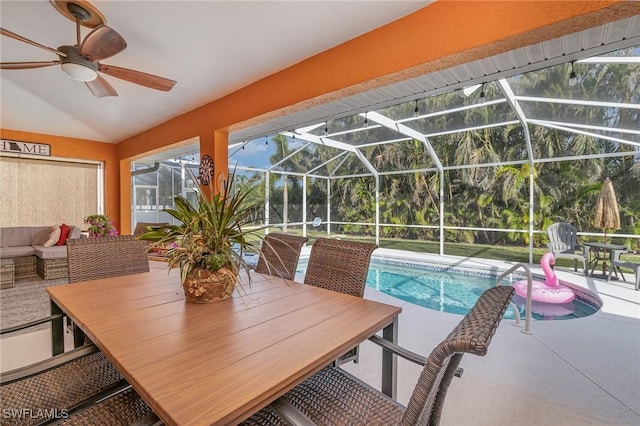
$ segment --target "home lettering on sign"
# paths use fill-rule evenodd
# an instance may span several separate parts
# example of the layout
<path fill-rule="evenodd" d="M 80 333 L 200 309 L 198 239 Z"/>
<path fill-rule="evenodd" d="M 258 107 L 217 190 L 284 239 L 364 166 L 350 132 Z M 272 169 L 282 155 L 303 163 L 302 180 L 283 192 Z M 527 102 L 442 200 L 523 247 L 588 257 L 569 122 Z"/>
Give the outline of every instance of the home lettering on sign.
<path fill-rule="evenodd" d="M 46 144 L 33 143 L 1 139 L 0 142 L 0 151 L 4 152 L 8 152 L 22 154 L 27 154 L 45 156 L 50 156 L 51 154 L 50 145 Z"/>

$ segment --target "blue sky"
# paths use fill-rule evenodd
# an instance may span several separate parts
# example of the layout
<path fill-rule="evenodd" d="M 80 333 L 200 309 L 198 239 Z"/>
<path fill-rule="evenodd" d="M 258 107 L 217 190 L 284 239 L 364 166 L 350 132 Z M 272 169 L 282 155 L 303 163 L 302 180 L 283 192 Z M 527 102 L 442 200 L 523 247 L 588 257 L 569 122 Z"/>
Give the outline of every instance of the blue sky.
<path fill-rule="evenodd" d="M 264 137 L 250 141 L 245 145 L 244 149 L 234 148 L 229 151 L 230 156 L 229 161 L 230 166 L 236 165 L 236 161 L 240 165 L 250 167 L 264 168 L 265 169 L 271 167 L 270 157 L 275 154 L 276 150 L 275 144 L 272 141 L 272 136 L 270 136 L 266 139 L 270 142 L 266 145 Z M 301 141 L 288 138 L 289 144 L 289 149 L 292 151 L 297 149 L 302 145 Z"/>

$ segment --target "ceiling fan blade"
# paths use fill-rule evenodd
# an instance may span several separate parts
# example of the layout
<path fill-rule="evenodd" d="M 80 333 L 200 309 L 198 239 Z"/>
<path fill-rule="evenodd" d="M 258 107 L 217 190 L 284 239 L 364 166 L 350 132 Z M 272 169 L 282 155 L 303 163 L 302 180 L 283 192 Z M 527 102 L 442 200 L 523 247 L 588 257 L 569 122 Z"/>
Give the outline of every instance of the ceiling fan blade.
<path fill-rule="evenodd" d="M 45 62 L 4 62 L 0 63 L 0 69 L 26 69 L 46 67 L 56 65 L 60 63 L 59 61 L 47 61 Z"/>
<path fill-rule="evenodd" d="M 112 56 L 120 52 L 126 48 L 127 44 L 123 37 L 118 32 L 107 26 L 101 25 L 89 33 L 85 38 L 80 48 L 80 54 L 92 61 L 98 61 Z"/>
<path fill-rule="evenodd" d="M 157 90 L 166 91 L 171 90 L 176 83 L 176 81 L 146 73 L 129 69 L 104 64 L 100 64 L 97 70 L 114 77 Z"/>
<path fill-rule="evenodd" d="M 94 96 L 98 98 L 110 96 L 119 96 L 115 90 L 105 79 L 98 75 L 96 79 L 89 81 L 85 82 L 86 85 L 93 94 Z"/>
<path fill-rule="evenodd" d="M 0 27 L 0 34 L 31 45 L 46 50 L 55 54 L 59 56 L 66 57 L 66 54 L 58 50 L 45 46 L 14 33 L 10 31 Z"/>

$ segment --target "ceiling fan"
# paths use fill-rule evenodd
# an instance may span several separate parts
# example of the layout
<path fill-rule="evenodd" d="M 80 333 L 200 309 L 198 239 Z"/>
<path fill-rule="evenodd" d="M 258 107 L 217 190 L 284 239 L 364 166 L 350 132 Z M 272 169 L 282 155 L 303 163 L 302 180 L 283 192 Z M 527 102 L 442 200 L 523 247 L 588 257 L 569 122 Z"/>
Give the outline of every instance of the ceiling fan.
<path fill-rule="evenodd" d="M 98 72 L 153 89 L 164 91 L 168 91 L 172 89 L 176 81 L 135 70 L 104 64 L 99 61 L 113 56 L 126 48 L 127 44 L 123 37 L 113 29 L 105 25 L 106 20 L 102 14 L 88 2 L 83 0 L 50 0 L 53 6 L 62 14 L 76 23 L 76 45 L 62 45 L 56 49 L 42 45 L 12 32 L 4 28 L 0 28 L 0 34 L 45 50 L 58 55 L 58 60 L 35 62 L 0 62 L 0 69 L 28 69 L 60 65 L 62 70 L 73 79 L 84 82 L 94 96 L 99 98 L 107 96 L 119 96 L 115 90 Z M 94 29 L 81 41 L 80 25 Z"/>

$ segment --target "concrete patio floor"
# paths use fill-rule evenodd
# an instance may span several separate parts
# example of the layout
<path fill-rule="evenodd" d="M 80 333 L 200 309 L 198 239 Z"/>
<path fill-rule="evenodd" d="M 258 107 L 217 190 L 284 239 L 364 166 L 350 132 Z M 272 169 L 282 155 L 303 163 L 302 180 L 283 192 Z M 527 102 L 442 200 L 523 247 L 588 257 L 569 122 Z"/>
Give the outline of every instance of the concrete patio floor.
<path fill-rule="evenodd" d="M 602 299 L 604 305 L 596 314 L 580 319 L 548 321 L 532 321 L 531 335 L 525 334 L 510 319 L 502 321 L 485 357 L 465 355 L 461 364 L 464 369 L 463 377 L 454 379 L 448 393 L 441 425 L 640 425 L 640 292 L 634 290 L 632 283 L 619 281 L 610 283 L 590 278 L 566 269 L 555 269 L 559 278 L 589 289 Z M 399 344 L 411 350 L 426 355 L 452 330 L 462 317 L 416 306 L 367 288 L 365 298 L 401 306 L 403 311 L 399 319 Z M 1 339 L 0 350 L 3 371 L 47 357 L 50 346 L 49 331 L 45 331 Z M 360 362 L 345 364 L 344 368 L 376 387 L 380 384 L 380 348 L 368 341 L 361 344 Z M 406 406 L 421 368 L 403 360 L 398 360 L 398 400 Z M 469 260 L 379 249 L 373 256 L 388 255 L 469 263 Z M 494 267 L 505 271 L 511 264 L 474 258 L 471 262 L 483 268 Z M 152 267 L 167 268 L 165 263 L 151 262 Z M 534 267 L 531 272 L 542 274 L 541 269 Z"/>
<path fill-rule="evenodd" d="M 618 281 L 609 283 L 565 269 L 555 269 L 559 278 L 589 289 L 602 299 L 604 305 L 596 314 L 580 319 L 531 322 L 531 335 L 523 333 L 511 320 L 502 320 L 485 358 L 467 354 L 462 359 L 463 377 L 454 379 L 447 395 L 441 425 L 640 425 L 640 292 L 634 290 L 632 283 Z M 403 307 L 399 320 L 399 344 L 426 356 L 452 330 L 462 317 L 418 307 L 368 288 L 364 297 Z M 361 355 L 359 364 L 346 364 L 344 368 L 378 388 L 380 383 L 380 347 L 370 342 L 361 344 Z M 398 400 L 406 406 L 421 368 L 401 359 L 398 363 Z M 479 267 L 496 267 L 504 271 L 513 265 L 508 263 L 474 259 Z M 424 258 L 441 261 L 443 257 L 403 253 L 408 257 Z M 373 255 L 399 254 L 397 250 L 378 249 Z M 533 266 L 532 273 L 542 275 L 541 269 Z M 451 257 L 452 262 L 468 261 Z"/>

